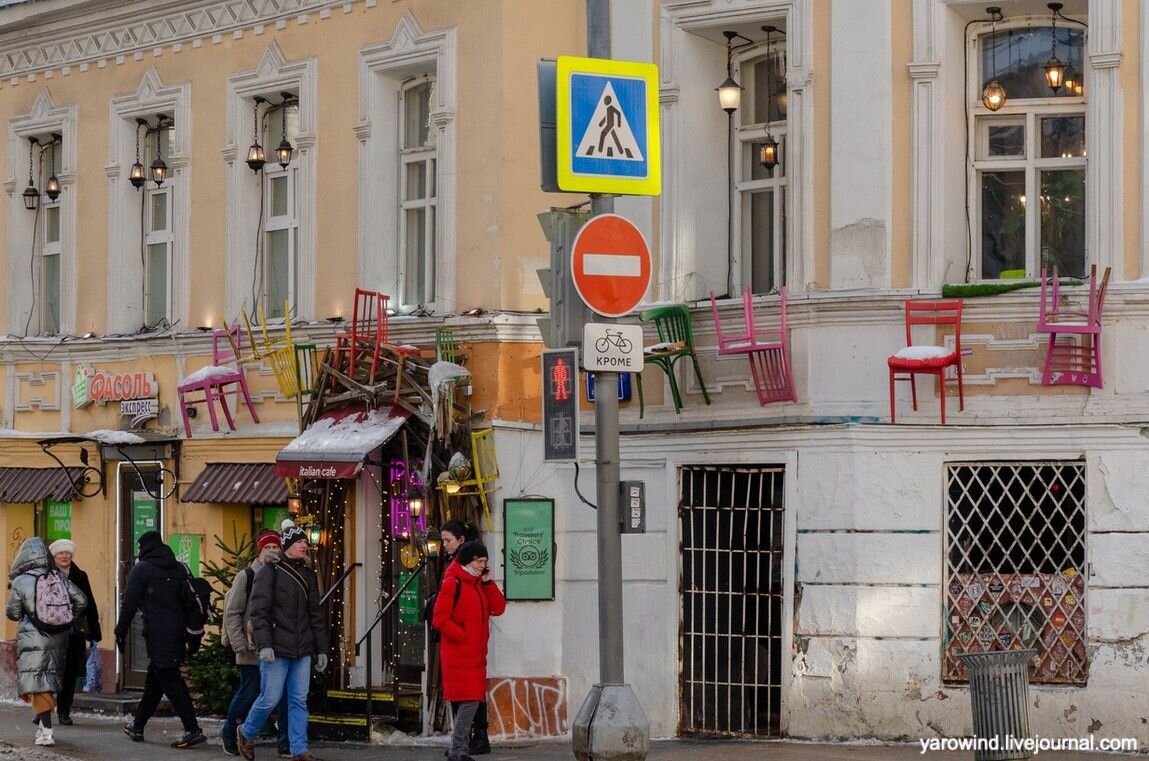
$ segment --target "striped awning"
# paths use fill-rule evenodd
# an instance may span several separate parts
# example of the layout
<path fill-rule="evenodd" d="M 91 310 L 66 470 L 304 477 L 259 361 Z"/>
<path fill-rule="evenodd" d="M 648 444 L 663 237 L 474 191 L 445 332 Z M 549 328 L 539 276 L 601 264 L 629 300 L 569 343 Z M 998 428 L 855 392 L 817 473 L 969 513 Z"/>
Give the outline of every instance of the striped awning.
<path fill-rule="evenodd" d="M 84 469 L 80 467 L 62 468 L 58 467 L 38 468 L 14 467 L 0 467 L 0 503 L 34 503 L 46 500 L 66 501 L 82 497 L 73 488 L 72 483 L 82 479 Z"/>
<path fill-rule="evenodd" d="M 286 505 L 289 494 L 284 478 L 274 475 L 275 463 L 209 463 L 181 497 L 182 502 L 265 505 Z"/>

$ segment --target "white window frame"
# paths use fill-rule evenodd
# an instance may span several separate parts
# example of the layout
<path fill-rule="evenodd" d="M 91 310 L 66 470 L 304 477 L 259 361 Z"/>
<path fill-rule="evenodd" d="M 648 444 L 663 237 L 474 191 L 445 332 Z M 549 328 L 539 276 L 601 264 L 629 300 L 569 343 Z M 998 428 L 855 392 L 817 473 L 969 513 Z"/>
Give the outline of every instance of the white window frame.
<path fill-rule="evenodd" d="M 282 305 L 271 298 L 271 238 L 273 232 L 287 231 L 287 278 L 286 297 L 291 307 L 297 303 L 298 294 L 297 271 L 298 255 L 299 219 L 297 197 L 297 168 L 291 165 L 285 169 L 276 164 L 272 170 L 270 164 L 264 168 L 265 193 L 263 247 L 263 302 L 264 313 L 269 321 L 282 321 L 291 315 L 280 315 Z M 272 185 L 279 180 L 286 182 L 286 214 L 273 215 Z"/>
<path fill-rule="evenodd" d="M 398 232 L 400 303 L 422 305 L 435 303 L 435 277 L 437 256 L 436 243 L 437 188 L 435 171 L 438 161 L 433 125 L 427 125 L 427 141 L 422 145 L 407 147 L 407 100 L 410 92 L 427 85 L 428 111 L 434 95 L 435 81 L 433 77 L 425 75 L 403 84 L 399 96 L 399 138 L 400 170 L 399 175 L 400 223 L 397 227 Z M 414 257 L 408 247 L 412 236 L 408 221 L 408 212 L 423 210 L 421 238 L 425 249 L 414 254 L 423 260 L 421 266 L 415 266 Z M 427 192 L 419 198 L 407 197 L 411 169 L 422 164 L 424 181 Z"/>
<path fill-rule="evenodd" d="M 26 210 L 21 193 L 27 185 L 29 138 L 36 137 L 43 146 L 53 133 L 62 135 L 62 141 L 56 148 L 56 175 L 60 183 L 61 194 L 57 202 L 60 210 L 60 300 L 59 333 L 75 334 L 77 288 L 75 218 L 77 104 L 57 106 L 47 88 L 42 88 L 36 96 L 29 113 L 9 119 L 8 127 L 8 160 L 9 174 L 5 184 L 9 199 L 7 234 L 8 262 L 7 271 L 8 333 L 23 336 L 28 329 L 38 332 L 42 323 L 42 290 L 39 282 L 29 282 L 30 256 L 32 264 L 37 264 L 43 242 L 43 189 L 51 170 L 40 171 L 41 159 L 34 154 L 34 169 L 37 187 L 41 192 L 41 205 L 35 213 Z"/>
<path fill-rule="evenodd" d="M 167 86 L 152 66 L 144 73 L 135 92 L 113 98 L 110 103 L 108 121 L 109 143 L 107 167 L 108 229 L 107 319 L 109 332 L 134 333 L 147 323 L 146 273 L 148 196 L 156 186 L 150 179 L 149 141 L 137 119 L 143 119 L 151 126 L 157 126 L 159 113 L 173 119 L 174 129 L 163 156 L 169 172 L 162 188 L 170 189 L 168 214 L 171 242 L 168 259 L 168 292 L 167 321 L 178 330 L 188 331 L 201 324 L 213 324 L 212 315 L 190 315 L 190 270 L 186 242 L 190 240 L 190 194 L 179 189 L 191 187 L 192 173 L 190 154 L 192 125 L 190 82 Z M 140 141 L 140 159 L 148 178 L 139 191 L 129 183 L 130 166 L 135 162 L 137 129 Z"/>
<path fill-rule="evenodd" d="M 38 331 L 39 335 L 56 335 L 61 332 L 62 282 L 64 274 L 63 263 L 63 210 L 60 197 L 53 201 L 41 194 L 40 219 L 39 281 L 37 297 L 39 324 Z M 50 226 L 47 219 L 54 213 L 57 218 L 55 228 L 56 239 L 52 240 L 49 236 Z M 56 278 L 48 278 L 49 262 L 55 258 Z M 54 313 L 48 307 L 54 297 L 56 307 Z"/>
<path fill-rule="evenodd" d="M 452 311 L 456 306 L 456 143 L 457 31 L 453 28 L 425 32 L 409 11 L 400 20 L 390 41 L 359 50 L 360 122 L 355 131 L 360 140 L 359 209 L 360 228 L 359 257 L 360 281 L 396 297 L 391 303 L 398 309 L 412 309 L 421 304 L 427 311 Z M 388 244 L 400 229 L 400 184 L 394 179 L 400 175 L 400 99 L 404 83 L 420 77 L 434 78 L 430 108 L 430 119 L 436 156 L 435 179 L 434 301 L 410 300 L 403 288 L 402 252 Z"/>
<path fill-rule="evenodd" d="M 280 104 L 284 91 L 294 95 L 299 107 L 299 129 L 289 170 L 294 171 L 294 193 L 298 233 L 292 240 L 296 247 L 292 306 L 294 319 L 313 320 L 316 314 L 315 289 L 317 270 L 317 62 L 315 58 L 288 61 L 274 40 L 267 48 L 255 69 L 232 76 L 228 81 L 228 144 L 222 153 L 227 164 L 228 232 L 227 282 L 223 308 L 226 314 L 237 315 L 243 310 L 252 314 L 266 298 L 266 280 L 256 279 L 258 293 L 252 294 L 253 273 L 260 266 L 252 241 L 257 239 L 257 226 L 264 225 L 259 231 L 260 245 L 266 245 L 267 221 L 260 203 L 268 203 L 264 177 L 283 171 L 275 161 L 274 152 L 280 138 L 264 145 L 267 161 L 260 173 L 254 173 L 244 162 L 255 131 L 253 106 L 255 97 L 265 98 L 270 104 Z M 260 118 L 264 119 L 273 106 L 260 106 Z M 204 319 L 211 324 L 213 315 L 205 312 Z M 266 141 L 261 128 L 260 139 Z"/>
<path fill-rule="evenodd" d="M 1000 110 L 991 113 L 981 102 L 981 84 L 982 80 L 980 46 L 982 38 L 991 33 L 989 24 L 971 27 L 968 40 L 967 72 L 969 115 L 968 121 L 971 171 L 967 174 L 972 248 L 969 276 L 972 280 L 983 281 L 982 236 L 983 223 L 982 178 L 985 172 L 1023 171 L 1025 175 L 1025 277 L 1040 277 L 1042 267 L 1040 203 L 1028 202 L 1039 197 L 1041 171 L 1051 169 L 1079 169 L 1085 174 L 1086 219 L 1093 215 L 1087 156 L 1040 158 L 1040 120 L 1049 116 L 1081 116 L 1085 121 L 1085 137 L 1088 145 L 1092 123 L 1087 114 L 1087 97 L 1009 98 Z M 988 126 L 1016 124 L 1024 127 L 1024 155 L 1017 157 L 988 158 Z M 1021 19 L 1018 23 L 997 25 L 997 34 L 1001 35 L 1011 28 L 1038 28 L 1050 19 Z M 1089 248 L 1090 234 L 1085 232 L 1084 267 L 1097 262 L 1096 253 Z M 1088 60 L 1088 49 L 1082 59 Z"/>
<path fill-rule="evenodd" d="M 732 284 L 737 292 L 749 287 L 760 293 L 766 291 L 753 282 L 754 264 L 760 253 L 755 250 L 752 234 L 751 208 L 754 194 L 772 192 L 772 213 L 774 220 L 770 250 L 772 277 L 771 291 L 786 284 L 785 203 L 788 183 L 785 170 L 787 122 L 783 120 L 765 123 L 741 124 L 736 125 L 733 145 L 735 174 L 733 187 L 735 218 L 732 222 L 736 230 Z M 746 113 L 754 98 L 753 67 L 758 60 L 764 59 L 772 52 L 785 51 L 785 43 L 773 43 L 769 50 L 764 44 L 740 53 L 735 60 L 743 88 L 742 105 L 735 115 L 737 121 Z M 752 180 L 754 164 L 759 161 L 758 150 L 768 133 L 779 143 L 779 160 L 770 177 Z"/>
<path fill-rule="evenodd" d="M 172 213 L 176 191 L 174 183 L 166 182 L 162 187 L 157 187 L 149 180 L 144 189 L 144 238 L 143 242 L 144 258 L 144 309 L 145 323 L 154 328 L 166 321 L 168 325 L 172 325 L 173 267 L 175 240 L 172 227 Z M 164 257 L 165 271 L 163 275 L 164 287 L 162 314 L 153 320 L 154 305 L 152 301 L 154 296 L 150 291 L 152 280 L 152 259 L 150 251 L 152 246 L 163 246 L 166 252 Z M 166 223 L 162 229 L 155 229 L 153 218 L 154 202 L 155 198 L 160 196 L 164 198 Z"/>

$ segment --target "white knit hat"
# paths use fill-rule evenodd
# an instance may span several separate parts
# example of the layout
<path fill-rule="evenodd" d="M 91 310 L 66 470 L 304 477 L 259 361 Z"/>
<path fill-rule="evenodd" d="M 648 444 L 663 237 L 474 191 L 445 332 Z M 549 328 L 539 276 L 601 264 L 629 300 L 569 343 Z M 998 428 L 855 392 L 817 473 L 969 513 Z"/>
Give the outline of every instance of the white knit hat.
<path fill-rule="evenodd" d="M 75 555 L 76 545 L 71 539 L 58 539 L 49 545 L 49 553 L 53 556 L 62 552 L 66 552 Z"/>

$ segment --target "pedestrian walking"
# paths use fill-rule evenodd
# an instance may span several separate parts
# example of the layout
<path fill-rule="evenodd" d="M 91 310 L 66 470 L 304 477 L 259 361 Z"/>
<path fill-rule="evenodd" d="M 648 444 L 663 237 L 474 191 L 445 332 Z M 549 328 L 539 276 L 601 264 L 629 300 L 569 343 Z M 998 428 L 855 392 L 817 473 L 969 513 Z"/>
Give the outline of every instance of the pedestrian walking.
<path fill-rule="evenodd" d="M 446 576 L 446 572 L 460 547 L 468 541 L 478 541 L 478 532 L 472 527 L 468 526 L 457 520 L 449 520 L 440 527 L 440 537 L 445 559 L 444 567 L 444 582 Z M 473 756 L 491 753 L 488 730 L 489 725 L 486 695 L 479 703 L 472 724 L 472 729 L 467 752 Z"/>
<path fill-rule="evenodd" d="M 266 565 L 255 574 L 254 585 L 248 605 L 252 631 L 260 663 L 261 686 L 259 695 L 237 732 L 237 744 L 241 756 L 248 761 L 255 759 L 254 739 L 286 691 L 288 705 L 288 729 L 293 761 L 320 761 L 308 751 L 307 738 L 308 714 L 306 703 L 313 655 L 317 672 L 324 672 L 328 663 L 329 635 L 319 605 L 320 596 L 316 574 L 307 564 L 308 546 L 305 531 L 286 520 L 281 534 L 282 558 L 280 562 Z"/>
<path fill-rule="evenodd" d="M 133 720 L 123 726 L 124 733 L 135 742 L 144 741 L 144 728 L 157 708 L 163 695 L 167 696 L 183 725 L 183 735 L 170 744 L 174 748 L 185 749 L 207 742 L 197 720 L 189 691 L 180 669 L 187 651 L 187 630 L 184 601 L 188 593 L 185 589 L 190 577 L 188 569 L 176 559 L 170 547 L 163 543 L 160 533 L 152 529 L 138 538 L 138 561 L 129 574 L 115 631 L 117 647 L 123 652 L 133 619 L 138 611 L 142 611 L 144 623 L 144 636 L 149 663 L 143 692 Z"/>
<path fill-rule="evenodd" d="M 452 704 L 455 716 L 450 748 L 448 752 L 450 761 L 470 761 L 469 747 L 474 741 L 472 731 L 475 715 L 486 699 L 487 661 L 490 616 L 500 616 L 506 609 L 505 597 L 497 585 L 489 579 L 488 549 L 479 541 L 468 541 L 457 550 L 454 561 L 449 565 L 434 608 L 433 625 L 441 634 L 441 663 L 444 698 Z M 489 745 L 484 731 L 483 739 Z"/>
<path fill-rule="evenodd" d="M 9 576 L 11 590 L 5 613 L 10 620 L 19 622 L 16 641 L 17 659 L 17 684 L 19 695 L 31 703 L 37 728 L 35 745 L 54 746 L 52 715 L 68 646 L 68 632 L 87 603 L 85 596 L 72 582 L 54 570 L 47 548 L 40 537 L 31 537 L 23 542 L 15 557 Z"/>
<path fill-rule="evenodd" d="M 230 703 L 221 731 L 221 741 L 225 754 L 238 755 L 236 731 L 239 724 L 246 716 L 260 693 L 261 681 L 258 655 L 253 641 L 249 636 L 249 603 L 255 576 L 261 568 L 269 564 L 279 562 L 281 549 L 279 533 L 266 528 L 258 536 L 256 542 L 257 555 L 249 567 L 238 573 L 224 600 L 223 635 L 234 652 L 240 678 L 239 686 Z M 282 758 L 291 758 L 288 732 L 288 714 L 286 698 L 281 698 L 277 711 L 278 756 Z"/>
<path fill-rule="evenodd" d="M 56 708 L 58 724 L 69 726 L 73 724 L 71 714 L 77 679 L 81 677 L 86 666 L 88 642 L 94 650 L 102 638 L 98 608 L 88 576 L 74 561 L 76 546 L 71 539 L 58 539 L 50 544 L 48 549 L 56 569 L 81 591 L 87 599 L 87 604 L 82 613 L 76 617 L 74 627 L 69 632 L 65 662 Z"/>

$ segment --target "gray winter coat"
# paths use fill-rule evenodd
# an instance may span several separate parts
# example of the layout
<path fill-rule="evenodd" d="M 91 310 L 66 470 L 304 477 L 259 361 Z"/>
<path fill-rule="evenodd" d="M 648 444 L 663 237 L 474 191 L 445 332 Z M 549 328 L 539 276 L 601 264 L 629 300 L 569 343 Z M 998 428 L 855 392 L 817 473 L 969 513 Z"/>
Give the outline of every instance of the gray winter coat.
<path fill-rule="evenodd" d="M 60 675 L 63 671 L 69 636 L 68 632 L 49 634 L 41 632 L 32 621 L 31 616 L 35 609 L 35 590 L 37 578 L 50 571 L 51 559 L 43 540 L 33 536 L 23 543 L 15 558 L 9 575 L 11 591 L 6 610 L 7 618 L 19 622 L 16 639 L 18 676 L 17 685 L 19 694 L 58 692 L 60 685 Z M 73 614 L 77 618 L 87 605 L 87 598 L 73 583 L 64 578 L 72 602 Z"/>
<path fill-rule="evenodd" d="M 235 653 L 235 661 L 237 665 L 259 665 L 258 652 L 252 648 L 247 636 L 247 624 L 249 617 L 249 601 L 251 592 L 248 588 L 248 574 L 242 570 L 236 574 L 233 585 L 225 597 L 224 605 L 223 624 L 227 634 L 229 645 Z M 257 558 L 250 567 L 255 574 L 265 565 Z"/>

